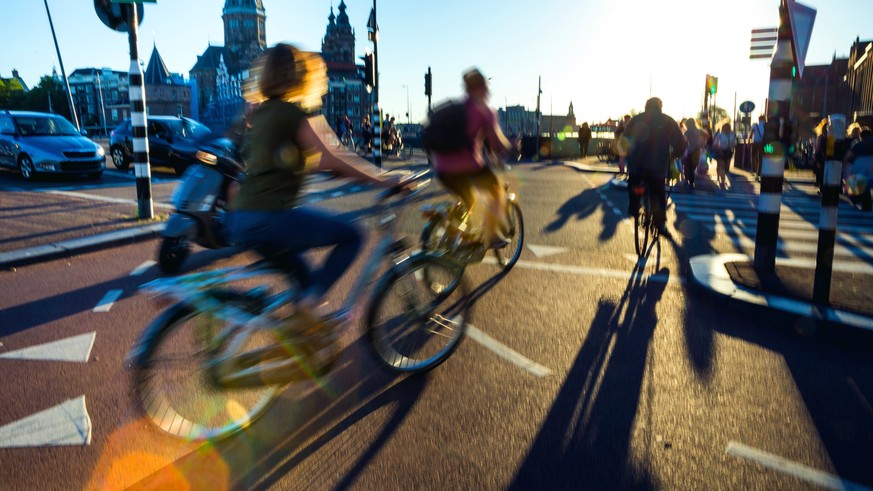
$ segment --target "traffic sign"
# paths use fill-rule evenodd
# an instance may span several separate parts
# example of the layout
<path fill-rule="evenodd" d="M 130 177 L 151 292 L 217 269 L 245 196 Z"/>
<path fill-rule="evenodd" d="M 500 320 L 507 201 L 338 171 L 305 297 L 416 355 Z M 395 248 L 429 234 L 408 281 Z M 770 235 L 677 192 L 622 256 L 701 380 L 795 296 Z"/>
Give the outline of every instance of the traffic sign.
<path fill-rule="evenodd" d="M 128 23 L 127 9 L 132 7 L 122 5 L 115 0 L 94 0 L 95 10 L 100 20 L 109 28 L 119 32 L 128 32 L 130 27 Z M 140 24 L 144 16 L 144 9 L 141 2 L 136 4 L 138 19 Z"/>
<path fill-rule="evenodd" d="M 754 102 L 748 101 L 744 101 L 739 107 L 740 111 L 745 114 L 749 114 L 754 110 L 755 106 Z"/>
<path fill-rule="evenodd" d="M 761 58 L 771 58 L 776 43 L 778 30 L 775 26 L 771 28 L 764 28 L 752 29 L 751 34 L 750 59 Z"/>
<path fill-rule="evenodd" d="M 787 0 L 787 5 L 793 39 L 792 45 L 794 58 L 797 69 L 797 75 L 802 78 L 805 58 L 807 53 L 815 19 L 816 15 L 816 10 L 798 3 L 794 0 Z"/>

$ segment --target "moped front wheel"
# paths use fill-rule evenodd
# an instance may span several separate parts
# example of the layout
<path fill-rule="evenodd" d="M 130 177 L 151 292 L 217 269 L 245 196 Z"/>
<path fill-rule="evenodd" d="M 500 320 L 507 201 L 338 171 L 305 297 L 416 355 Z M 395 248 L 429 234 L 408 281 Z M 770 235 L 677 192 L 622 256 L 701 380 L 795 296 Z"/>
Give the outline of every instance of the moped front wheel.
<path fill-rule="evenodd" d="M 185 237 L 164 237 L 161 243 L 158 253 L 158 263 L 160 268 L 164 273 L 171 274 L 175 274 L 181 269 L 181 265 L 190 253 L 190 245 Z"/>
<path fill-rule="evenodd" d="M 367 321 L 367 339 L 378 359 L 390 369 L 398 372 L 417 373 L 429 371 L 445 361 L 455 350 L 464 337 L 469 306 L 469 285 L 459 272 L 463 267 L 451 259 L 420 252 L 403 261 L 387 272 L 376 287 L 368 308 Z"/>

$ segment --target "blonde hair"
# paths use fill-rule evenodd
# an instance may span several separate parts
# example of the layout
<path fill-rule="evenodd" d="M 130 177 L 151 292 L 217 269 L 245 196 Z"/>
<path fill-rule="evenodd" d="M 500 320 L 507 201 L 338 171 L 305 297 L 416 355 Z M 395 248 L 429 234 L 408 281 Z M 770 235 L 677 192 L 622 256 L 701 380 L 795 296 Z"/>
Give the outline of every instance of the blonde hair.
<path fill-rule="evenodd" d="M 326 66 L 322 58 L 317 53 L 301 51 L 291 45 L 280 43 L 266 51 L 250 68 L 249 75 L 243 84 L 243 97 L 250 103 L 257 104 L 269 99 L 278 99 L 299 104 L 303 109 L 311 112 L 320 108 L 322 104 L 322 96 L 328 92 Z"/>
<path fill-rule="evenodd" d="M 825 128 L 828 124 L 828 120 L 824 118 L 819 122 L 819 123 L 814 129 L 814 134 L 819 135 L 823 134 Z"/>

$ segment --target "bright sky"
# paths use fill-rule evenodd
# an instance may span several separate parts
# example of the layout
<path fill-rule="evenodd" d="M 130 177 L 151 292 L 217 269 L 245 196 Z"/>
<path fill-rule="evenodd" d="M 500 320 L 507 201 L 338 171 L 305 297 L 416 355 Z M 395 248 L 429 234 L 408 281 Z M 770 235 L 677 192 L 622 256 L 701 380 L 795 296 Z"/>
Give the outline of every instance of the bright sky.
<path fill-rule="evenodd" d="M 461 72 L 476 65 L 491 79 L 493 106 L 523 105 L 532 110 L 536 107 L 537 77 L 542 76 L 541 112 L 565 115 L 572 100 L 578 121 L 599 122 L 634 110 L 639 111 L 650 94 L 663 99 L 665 112 L 675 117 L 697 114 L 700 108 L 706 72 L 719 77 L 717 104 L 732 113 L 735 101 L 752 100 L 760 109 L 767 95 L 769 75 L 768 60 L 749 60 L 750 31 L 754 28 L 777 26 L 779 0 L 736 0 L 721 2 L 699 0 L 419 0 L 378 0 L 380 99 L 385 113 L 405 114 L 408 102 L 413 122 L 425 116 L 424 75 L 430 65 L 434 75 L 434 102 L 461 94 Z M 139 37 L 140 57 L 147 60 L 155 43 L 170 70 L 186 75 L 209 44 L 223 45 L 222 0 L 160 0 L 155 4 L 146 4 Z M 91 0 L 48 0 L 67 75 L 77 68 L 106 67 L 126 72 L 129 62 L 127 35 L 111 31 L 98 20 Z M 14 67 L 31 87 L 58 64 L 43 0 L 2 0 L 4 42 L 0 48 L 0 76 L 9 77 Z M 872 40 L 871 0 L 801 0 L 803 4 L 818 10 L 806 65 L 830 63 L 833 55 L 846 56 L 854 39 Z M 320 51 L 332 0 L 265 0 L 267 43 L 290 42 L 304 49 Z M 355 28 L 357 56 L 373 48 L 367 37 L 366 23 L 373 0 L 345 0 L 351 24 Z"/>

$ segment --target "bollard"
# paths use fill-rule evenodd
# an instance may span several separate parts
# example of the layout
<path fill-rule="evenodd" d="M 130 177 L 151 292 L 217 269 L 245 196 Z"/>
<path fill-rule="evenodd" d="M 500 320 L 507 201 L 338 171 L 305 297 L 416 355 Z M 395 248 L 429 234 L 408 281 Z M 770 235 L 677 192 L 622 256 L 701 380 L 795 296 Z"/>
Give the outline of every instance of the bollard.
<path fill-rule="evenodd" d="M 137 39 L 138 27 L 138 14 L 135 3 L 128 6 L 129 24 L 130 68 L 129 73 L 129 96 L 131 107 L 132 140 L 134 165 L 138 206 L 138 218 L 143 219 L 153 219 L 154 211 L 152 196 L 147 129 L 146 103 L 142 69 L 139 65 Z"/>
<path fill-rule="evenodd" d="M 815 273 L 813 289 L 813 302 L 820 305 L 829 305 L 829 300 L 832 276 L 836 229 L 842 170 L 842 163 L 838 161 L 827 161 L 825 165 L 822 192 L 822 207 L 821 211 Z"/>

